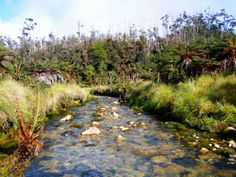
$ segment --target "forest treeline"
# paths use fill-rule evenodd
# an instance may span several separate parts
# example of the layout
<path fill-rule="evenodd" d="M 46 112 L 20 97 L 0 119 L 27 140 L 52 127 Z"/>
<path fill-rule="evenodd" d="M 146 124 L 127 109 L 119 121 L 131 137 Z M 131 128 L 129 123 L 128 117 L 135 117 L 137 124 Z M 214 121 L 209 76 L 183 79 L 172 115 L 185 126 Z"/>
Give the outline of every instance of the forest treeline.
<path fill-rule="evenodd" d="M 82 25 L 77 25 L 79 26 L 77 34 L 68 37 L 58 38 L 54 34 L 49 34 L 48 39 L 32 39 L 30 34 L 37 26 L 33 18 L 25 18 L 25 24 L 18 42 L 2 35 L 0 45 L 0 78 L 7 78 L 12 77 L 17 80 L 26 81 L 30 81 L 35 75 L 35 73 L 50 70 L 59 72 L 69 82 L 85 83 L 90 85 L 109 84 L 124 84 L 129 81 L 146 80 L 151 80 L 155 82 L 172 83 L 177 83 L 191 77 L 195 77 L 205 73 L 214 75 L 218 73 L 227 75 L 235 72 L 236 66 L 236 39 L 235 32 L 236 20 L 223 9 L 218 12 L 212 12 L 206 11 L 192 15 L 184 12 L 175 18 L 166 15 L 161 18 L 164 31 L 164 37 L 159 35 L 159 31 L 157 27 L 146 30 L 138 30 L 135 26 L 131 26 L 128 33 L 106 34 L 101 34 L 96 31 L 91 31 L 91 35 L 86 35 L 81 32 Z"/>

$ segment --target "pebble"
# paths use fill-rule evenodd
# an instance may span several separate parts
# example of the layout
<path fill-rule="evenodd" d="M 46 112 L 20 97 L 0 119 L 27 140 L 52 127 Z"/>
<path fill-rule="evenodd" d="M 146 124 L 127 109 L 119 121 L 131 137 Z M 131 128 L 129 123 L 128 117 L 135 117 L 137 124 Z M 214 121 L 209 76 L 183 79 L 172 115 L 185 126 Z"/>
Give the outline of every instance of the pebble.
<path fill-rule="evenodd" d="M 119 129 L 124 132 L 130 131 L 129 130 L 129 128 L 122 126 L 119 127 Z"/>
<path fill-rule="evenodd" d="M 191 146 L 193 146 L 197 145 L 197 142 L 189 142 L 187 143 Z"/>
<path fill-rule="evenodd" d="M 220 145 L 219 145 L 215 143 L 214 146 L 216 148 L 220 148 Z"/>
<path fill-rule="evenodd" d="M 163 163 L 168 161 L 167 157 L 165 156 L 155 156 L 151 158 L 151 161 L 154 163 Z"/>
<path fill-rule="evenodd" d="M 126 138 L 121 135 L 118 135 L 116 138 L 116 140 L 121 141 L 125 140 Z"/>
<path fill-rule="evenodd" d="M 106 108 L 105 107 L 101 107 L 100 110 L 100 111 L 105 112 L 106 110 Z"/>
<path fill-rule="evenodd" d="M 146 123 L 144 122 L 139 122 L 139 126 L 146 126 Z"/>
<path fill-rule="evenodd" d="M 200 152 L 203 153 L 208 153 L 210 151 L 206 148 L 204 147 L 200 149 Z"/>
<path fill-rule="evenodd" d="M 236 147 L 236 144 L 234 140 L 230 140 L 229 143 L 229 147 Z"/>
<path fill-rule="evenodd" d="M 112 107 L 112 110 L 113 112 L 118 110 L 118 108 L 116 107 Z"/>
<path fill-rule="evenodd" d="M 93 123 L 92 121 L 92 126 L 100 126 L 100 123 L 95 121 Z"/>
<path fill-rule="evenodd" d="M 118 118 L 119 116 L 119 114 L 115 112 L 112 113 L 114 118 Z"/>
<path fill-rule="evenodd" d="M 83 132 L 82 131 L 82 135 L 97 135 L 101 133 L 101 131 L 96 127 L 90 127 L 89 129 Z"/>
<path fill-rule="evenodd" d="M 119 102 L 118 101 L 114 101 L 113 104 L 119 104 Z"/>
<path fill-rule="evenodd" d="M 62 122 L 68 121 L 72 119 L 72 115 L 68 115 L 63 118 L 59 120 Z"/>
<path fill-rule="evenodd" d="M 118 127 L 116 126 L 112 126 L 112 130 L 118 130 Z"/>
<path fill-rule="evenodd" d="M 131 121 L 127 123 L 129 124 L 129 125 L 133 127 L 136 127 L 137 125 L 138 124 L 132 121 Z"/>

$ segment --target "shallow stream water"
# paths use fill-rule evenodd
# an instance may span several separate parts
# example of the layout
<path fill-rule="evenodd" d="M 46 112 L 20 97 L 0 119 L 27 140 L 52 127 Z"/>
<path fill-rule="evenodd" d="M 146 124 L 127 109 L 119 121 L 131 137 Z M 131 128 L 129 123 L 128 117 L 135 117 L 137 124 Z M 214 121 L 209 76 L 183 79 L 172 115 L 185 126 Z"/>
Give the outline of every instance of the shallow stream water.
<path fill-rule="evenodd" d="M 114 103 L 115 98 L 105 97 L 98 97 L 97 99 L 81 107 L 68 108 L 68 112 L 75 112 L 74 120 L 66 122 L 60 122 L 59 119 L 64 115 L 58 115 L 51 119 L 45 128 L 44 139 L 44 145 L 39 155 L 32 160 L 30 167 L 25 170 L 24 175 L 27 177 L 72 177 L 76 176 L 93 177 L 105 177 L 110 176 L 125 177 L 178 176 L 236 176 L 236 168 L 234 164 L 230 164 L 227 158 L 212 153 L 208 154 L 201 154 L 193 148 L 184 145 L 181 141 L 176 139 L 172 130 L 166 129 L 162 122 L 158 121 L 151 116 L 143 114 L 139 115 L 128 107 Z M 81 133 L 90 127 L 97 111 L 100 107 L 106 107 L 106 117 L 98 123 L 102 124 L 97 127 L 101 130 L 101 134 L 90 136 L 82 136 Z M 127 122 L 129 121 L 138 122 L 144 122 L 146 126 L 131 127 Z M 112 126 L 123 126 L 129 128 L 129 132 L 124 132 L 112 129 Z M 116 140 L 117 135 L 121 135 L 126 139 L 122 141 Z M 71 127 L 70 125 L 75 122 L 83 126 L 80 127 Z M 112 117 L 112 110 L 119 114 L 118 118 Z"/>

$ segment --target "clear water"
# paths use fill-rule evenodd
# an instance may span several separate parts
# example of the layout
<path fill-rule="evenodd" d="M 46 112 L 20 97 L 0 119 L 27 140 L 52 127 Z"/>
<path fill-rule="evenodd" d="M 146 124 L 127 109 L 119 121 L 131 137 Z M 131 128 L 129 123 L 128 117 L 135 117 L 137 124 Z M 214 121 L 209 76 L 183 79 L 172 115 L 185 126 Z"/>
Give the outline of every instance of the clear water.
<path fill-rule="evenodd" d="M 181 141 L 174 139 L 173 131 L 165 129 L 162 123 L 145 114 L 137 115 L 126 106 L 114 105 L 115 98 L 105 97 L 99 97 L 98 99 L 85 105 L 86 106 L 70 108 L 69 111 L 77 112 L 73 120 L 69 122 L 61 122 L 57 120 L 64 115 L 60 115 L 50 121 L 45 129 L 44 138 L 44 146 L 38 156 L 33 159 L 29 168 L 25 170 L 24 175 L 27 177 L 70 177 L 74 176 L 99 177 L 106 176 L 129 177 L 174 176 L 236 176 L 236 168 L 235 164 L 229 163 L 228 159 L 215 154 L 200 155 L 195 149 L 185 146 Z M 82 132 L 91 126 L 91 123 L 94 118 L 94 113 L 102 106 L 108 106 L 107 115 L 112 114 L 111 107 L 117 107 L 117 112 L 122 117 L 115 119 L 106 118 L 100 122 L 100 126 L 101 134 L 97 136 L 81 136 Z M 145 122 L 148 126 L 140 127 L 130 127 L 127 121 L 141 122 Z M 125 132 L 110 129 L 112 126 L 122 126 L 129 127 L 131 131 Z M 83 126 L 80 128 L 70 128 L 71 123 L 76 122 Z M 126 140 L 122 141 L 117 141 L 115 137 L 119 135 L 125 136 Z"/>

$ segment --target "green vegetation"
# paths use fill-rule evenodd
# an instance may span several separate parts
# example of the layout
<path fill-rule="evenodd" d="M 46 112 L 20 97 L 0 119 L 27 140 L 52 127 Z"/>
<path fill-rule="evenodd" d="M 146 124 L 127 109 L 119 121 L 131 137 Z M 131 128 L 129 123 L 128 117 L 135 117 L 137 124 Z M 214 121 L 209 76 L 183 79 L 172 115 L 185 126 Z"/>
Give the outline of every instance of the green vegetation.
<path fill-rule="evenodd" d="M 184 123 L 191 127 L 216 133 L 222 132 L 225 128 L 230 127 L 236 128 L 236 103 L 235 105 L 236 93 L 235 86 L 236 80 L 236 76 L 221 77 L 223 76 L 202 76 L 195 80 L 190 80 L 184 83 L 179 83 L 174 89 L 174 86 L 161 84 L 157 85 L 149 82 L 131 85 L 129 87 L 129 100 L 132 105 L 138 106 L 147 111 L 156 113 L 164 120 L 170 120 Z"/>
<path fill-rule="evenodd" d="M 180 122 L 191 127 L 215 133 L 221 132 L 228 127 L 236 127 L 236 37 L 235 33 L 236 19 L 222 10 L 220 12 L 212 13 L 208 11 L 191 15 L 184 12 L 172 20 L 167 15 L 162 18 L 162 24 L 165 30 L 165 36 L 160 36 L 156 27 L 147 30 L 135 29 L 135 25 L 131 27 L 129 33 L 103 34 L 92 31 L 90 36 L 78 32 L 76 36 L 56 38 L 53 34 L 49 34 L 48 39 L 32 39 L 30 33 L 37 25 L 32 18 L 27 18 L 18 42 L 6 37 L 0 37 L 0 139 L 2 143 L 0 143 L 0 159 L 9 154 L 2 148 L 4 146 L 15 149 L 16 138 L 18 141 L 18 154 L 25 157 L 25 149 L 31 154 L 36 153 L 40 146 L 39 136 L 42 127 L 47 120 L 46 115 L 62 110 L 69 105 L 78 105 L 88 100 L 89 92 L 93 94 L 107 94 L 115 97 L 124 91 L 122 98 L 126 98 L 126 87 L 128 91 L 128 99 L 131 104 L 138 112 L 143 109 L 156 114 L 164 120 L 175 122 L 169 125 L 178 129 L 186 129 L 176 122 Z M 42 80 L 37 79 L 42 73 L 53 80 L 49 84 L 42 84 Z M 101 117 L 97 113 L 93 121 L 102 121 Z M 77 85 L 77 83 L 92 89 L 83 89 Z M 80 125 L 73 123 L 69 127 L 80 127 Z M 58 76 L 61 83 L 53 83 Z M 4 167 L 2 171 L 8 171 Z"/>
<path fill-rule="evenodd" d="M 199 76 L 202 74 L 214 74 L 221 73 L 228 75 L 235 73 L 236 37 L 234 32 L 236 24 L 235 18 L 231 15 L 227 14 L 225 10 L 213 13 L 208 11 L 191 15 L 184 12 L 172 20 L 170 16 L 166 16 L 162 17 L 162 24 L 165 32 L 165 36 L 160 36 L 157 27 L 146 30 L 138 29 L 134 26 L 130 27 L 129 33 L 105 34 L 101 34 L 92 30 L 90 36 L 78 32 L 79 35 L 61 38 L 56 38 L 53 34 L 49 34 L 48 39 L 38 40 L 33 40 L 30 36 L 30 32 L 38 27 L 33 19 L 27 18 L 25 22 L 26 27 L 23 28 L 19 43 L 6 37 L 0 38 L 0 78 L 5 79 L 10 77 L 28 83 L 33 82 L 38 73 L 49 70 L 53 71 L 57 71 L 69 82 L 78 83 L 91 86 L 100 85 L 111 85 L 116 84 L 124 86 L 125 84 L 142 80 L 150 80 L 157 83 L 171 83 L 176 84 L 190 78 Z"/>
<path fill-rule="evenodd" d="M 72 104 L 76 104 L 78 105 L 86 101 L 89 97 L 88 91 L 79 87 L 78 85 L 58 84 L 54 84 L 53 86 L 45 88 L 39 86 L 31 88 L 20 83 L 12 80 L 7 80 L 0 82 L 0 111 L 0 138 L 1 142 L 0 145 L 1 159 L 12 153 L 17 149 L 15 154 L 17 158 L 21 160 L 23 159 L 27 160 L 28 157 L 37 153 L 42 144 L 39 140 L 43 125 L 44 125 L 47 120 L 46 115 L 54 111 L 62 109 Z M 74 127 L 78 127 L 80 125 L 71 125 Z"/>

